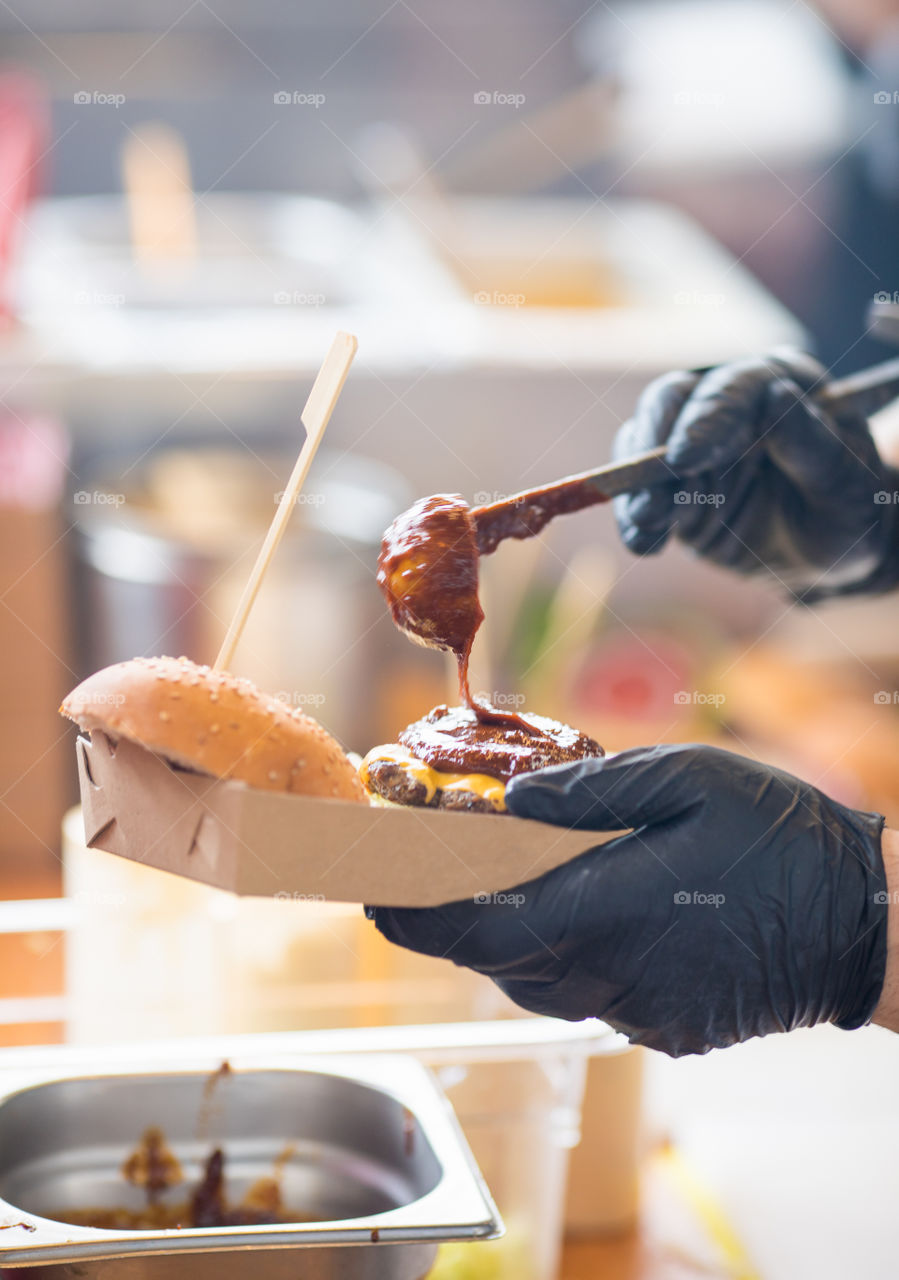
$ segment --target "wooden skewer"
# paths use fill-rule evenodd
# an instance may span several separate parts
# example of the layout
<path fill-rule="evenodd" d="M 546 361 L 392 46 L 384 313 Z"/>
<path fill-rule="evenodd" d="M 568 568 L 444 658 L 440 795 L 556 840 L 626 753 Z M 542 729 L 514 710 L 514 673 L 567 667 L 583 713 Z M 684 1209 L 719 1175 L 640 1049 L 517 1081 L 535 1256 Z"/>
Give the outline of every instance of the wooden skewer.
<path fill-rule="evenodd" d="M 354 335 L 339 330 L 317 375 L 300 418 L 306 429 L 306 437 L 287 485 L 282 495 L 277 509 L 214 664 L 216 670 L 228 668 L 265 574 L 283 535 L 294 506 L 343 387 L 359 343 Z"/>

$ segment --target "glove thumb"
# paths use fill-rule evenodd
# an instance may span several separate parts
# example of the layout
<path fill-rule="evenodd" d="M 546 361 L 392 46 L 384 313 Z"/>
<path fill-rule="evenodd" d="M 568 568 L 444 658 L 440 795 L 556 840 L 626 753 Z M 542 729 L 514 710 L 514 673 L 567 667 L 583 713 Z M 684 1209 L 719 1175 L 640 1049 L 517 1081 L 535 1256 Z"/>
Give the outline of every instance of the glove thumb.
<path fill-rule="evenodd" d="M 702 801 L 699 773 L 692 766 L 695 756 L 692 748 L 677 744 L 628 750 L 611 757 L 584 760 L 516 776 L 505 789 L 508 810 L 517 816 L 569 827 L 603 831 L 638 827 L 666 821 Z"/>

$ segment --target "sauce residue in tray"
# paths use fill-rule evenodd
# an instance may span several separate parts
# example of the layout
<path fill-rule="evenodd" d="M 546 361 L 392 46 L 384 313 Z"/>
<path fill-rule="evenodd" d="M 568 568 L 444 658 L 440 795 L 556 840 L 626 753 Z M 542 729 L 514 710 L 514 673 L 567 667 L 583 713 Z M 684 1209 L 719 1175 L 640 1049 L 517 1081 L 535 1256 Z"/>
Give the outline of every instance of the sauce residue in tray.
<path fill-rule="evenodd" d="M 74 1225 L 121 1231 L 225 1227 L 312 1221 L 313 1217 L 288 1208 L 283 1204 L 282 1181 L 285 1167 L 297 1150 L 293 1144 L 286 1145 L 274 1160 L 272 1172 L 253 1183 L 236 1204 L 229 1201 L 226 1184 L 226 1156 L 221 1146 L 216 1146 L 205 1160 L 199 1182 L 185 1195 L 170 1199 L 168 1193 L 186 1183 L 182 1165 L 170 1147 L 161 1128 L 154 1126 L 144 1131 L 138 1144 L 121 1166 L 122 1179 L 145 1191 L 146 1204 L 137 1209 L 121 1206 L 105 1207 L 65 1208 L 51 1214 L 54 1219 Z M 198 1120 L 198 1137 L 208 1128 L 214 1095 L 220 1083 L 233 1073 L 230 1064 L 226 1060 L 205 1082 Z"/>
<path fill-rule="evenodd" d="M 166 1162 L 167 1181 L 163 1188 L 157 1179 L 140 1181 L 147 1193 L 147 1203 L 136 1210 L 120 1206 L 73 1209 L 67 1208 L 51 1214 L 54 1219 L 76 1225 L 109 1230 L 151 1230 L 239 1226 L 311 1221 L 311 1217 L 287 1208 L 283 1202 L 281 1182 L 284 1167 L 295 1152 L 295 1146 L 287 1145 L 275 1160 L 272 1174 L 259 1179 L 250 1186 L 238 1203 L 229 1202 L 226 1191 L 226 1157 L 221 1147 L 216 1147 L 206 1159 L 200 1180 L 186 1198 L 170 1201 L 164 1198 L 164 1192 L 183 1182 L 183 1176 L 173 1181 L 173 1166 Z M 123 1176 L 133 1181 L 128 1172 L 146 1168 L 148 1148 L 157 1152 L 160 1138 L 165 1141 L 158 1129 L 151 1129 L 144 1134 L 139 1145 L 122 1167 Z"/>

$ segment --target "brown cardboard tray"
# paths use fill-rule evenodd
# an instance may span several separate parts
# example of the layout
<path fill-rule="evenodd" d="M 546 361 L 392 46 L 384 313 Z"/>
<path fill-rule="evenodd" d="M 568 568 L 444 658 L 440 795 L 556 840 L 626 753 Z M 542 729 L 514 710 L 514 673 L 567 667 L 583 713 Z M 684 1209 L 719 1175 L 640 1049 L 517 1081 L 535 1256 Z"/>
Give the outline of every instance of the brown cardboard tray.
<path fill-rule="evenodd" d="M 78 737 L 77 751 L 86 844 L 241 895 L 293 897 L 398 906 L 431 906 L 475 896 L 502 894 L 623 833 L 570 830 L 516 817 L 408 808 L 376 808 L 345 801 L 276 793 L 177 769 L 160 757 L 124 739 L 116 745 L 98 730 L 90 738 Z"/>

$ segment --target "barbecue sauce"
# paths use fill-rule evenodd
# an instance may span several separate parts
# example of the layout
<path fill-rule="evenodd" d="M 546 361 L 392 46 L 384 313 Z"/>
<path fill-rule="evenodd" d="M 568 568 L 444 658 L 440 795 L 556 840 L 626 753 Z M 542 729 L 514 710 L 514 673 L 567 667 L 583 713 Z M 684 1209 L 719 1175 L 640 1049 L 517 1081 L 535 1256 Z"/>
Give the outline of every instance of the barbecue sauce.
<path fill-rule="evenodd" d="M 164 1135 L 158 1127 L 151 1127 L 144 1132 L 137 1147 L 122 1166 L 122 1176 L 136 1186 L 145 1188 L 149 1206 L 154 1205 L 165 1191 L 181 1182 L 183 1178 L 180 1164 L 167 1145 Z"/>
<path fill-rule="evenodd" d="M 571 727 L 541 716 L 528 714 L 526 722 L 526 731 L 508 727 L 499 735 L 465 708 L 440 705 L 399 733 L 399 742 L 417 759 L 443 772 L 452 773 L 460 772 L 487 775 L 506 783 L 517 774 L 585 758 L 603 756 L 603 750 L 593 739 Z"/>
<path fill-rule="evenodd" d="M 57 1220 L 72 1224 L 110 1230 L 151 1230 L 263 1225 L 311 1220 L 309 1216 L 288 1210 L 283 1202 L 281 1188 L 282 1169 L 295 1150 L 289 1145 L 276 1159 L 272 1175 L 261 1178 L 251 1185 L 239 1203 L 229 1205 L 225 1188 L 225 1157 L 221 1148 L 214 1149 L 205 1162 L 200 1180 L 186 1201 L 170 1202 L 163 1200 L 158 1187 L 151 1198 L 150 1183 L 142 1182 L 147 1194 L 147 1203 L 143 1208 L 105 1207 L 61 1210 L 52 1215 Z M 123 1167 L 123 1174 L 133 1181 L 126 1170 L 138 1154 L 143 1162 L 147 1141 L 145 1133 L 138 1148 Z M 176 1184 L 169 1180 L 167 1189 Z"/>
<path fill-rule="evenodd" d="M 228 1204 L 225 1183 L 225 1154 L 217 1146 L 206 1159 L 200 1180 L 185 1200 L 174 1202 L 168 1200 L 165 1193 L 184 1182 L 183 1168 L 169 1147 L 162 1129 L 154 1126 L 144 1131 L 137 1146 L 122 1165 L 121 1172 L 125 1180 L 145 1191 L 146 1203 L 142 1208 L 100 1207 L 61 1210 L 53 1216 L 60 1221 L 107 1230 L 152 1230 L 257 1225 L 314 1220 L 309 1216 L 288 1210 L 283 1202 L 281 1185 L 285 1167 L 297 1150 L 293 1144 L 286 1145 L 274 1161 L 271 1175 L 262 1177 L 250 1186 L 238 1204 Z M 210 1118 L 209 1110 L 216 1090 L 222 1081 L 233 1074 L 230 1064 L 226 1059 L 205 1081 L 198 1121 L 198 1137 L 202 1137 Z"/>
<path fill-rule="evenodd" d="M 609 495 L 600 491 L 594 482 L 587 477 L 576 483 L 568 481 L 531 490 L 490 505 L 474 508 L 470 513 L 475 526 L 478 551 L 482 555 L 491 554 L 504 539 L 522 539 L 538 535 L 549 521 L 559 515 L 570 514 L 609 500 Z"/>
<path fill-rule="evenodd" d="M 420 500 L 395 520 L 384 535 L 379 558 L 377 579 L 397 626 L 417 643 L 451 652 L 458 662 L 460 697 L 481 724 L 512 728 L 531 736 L 540 732 L 515 713 L 501 712 L 473 697 L 470 690 L 468 669 L 473 642 L 484 616 L 478 596 L 479 556 L 476 528 L 470 507 L 461 496 L 440 494 Z"/>

